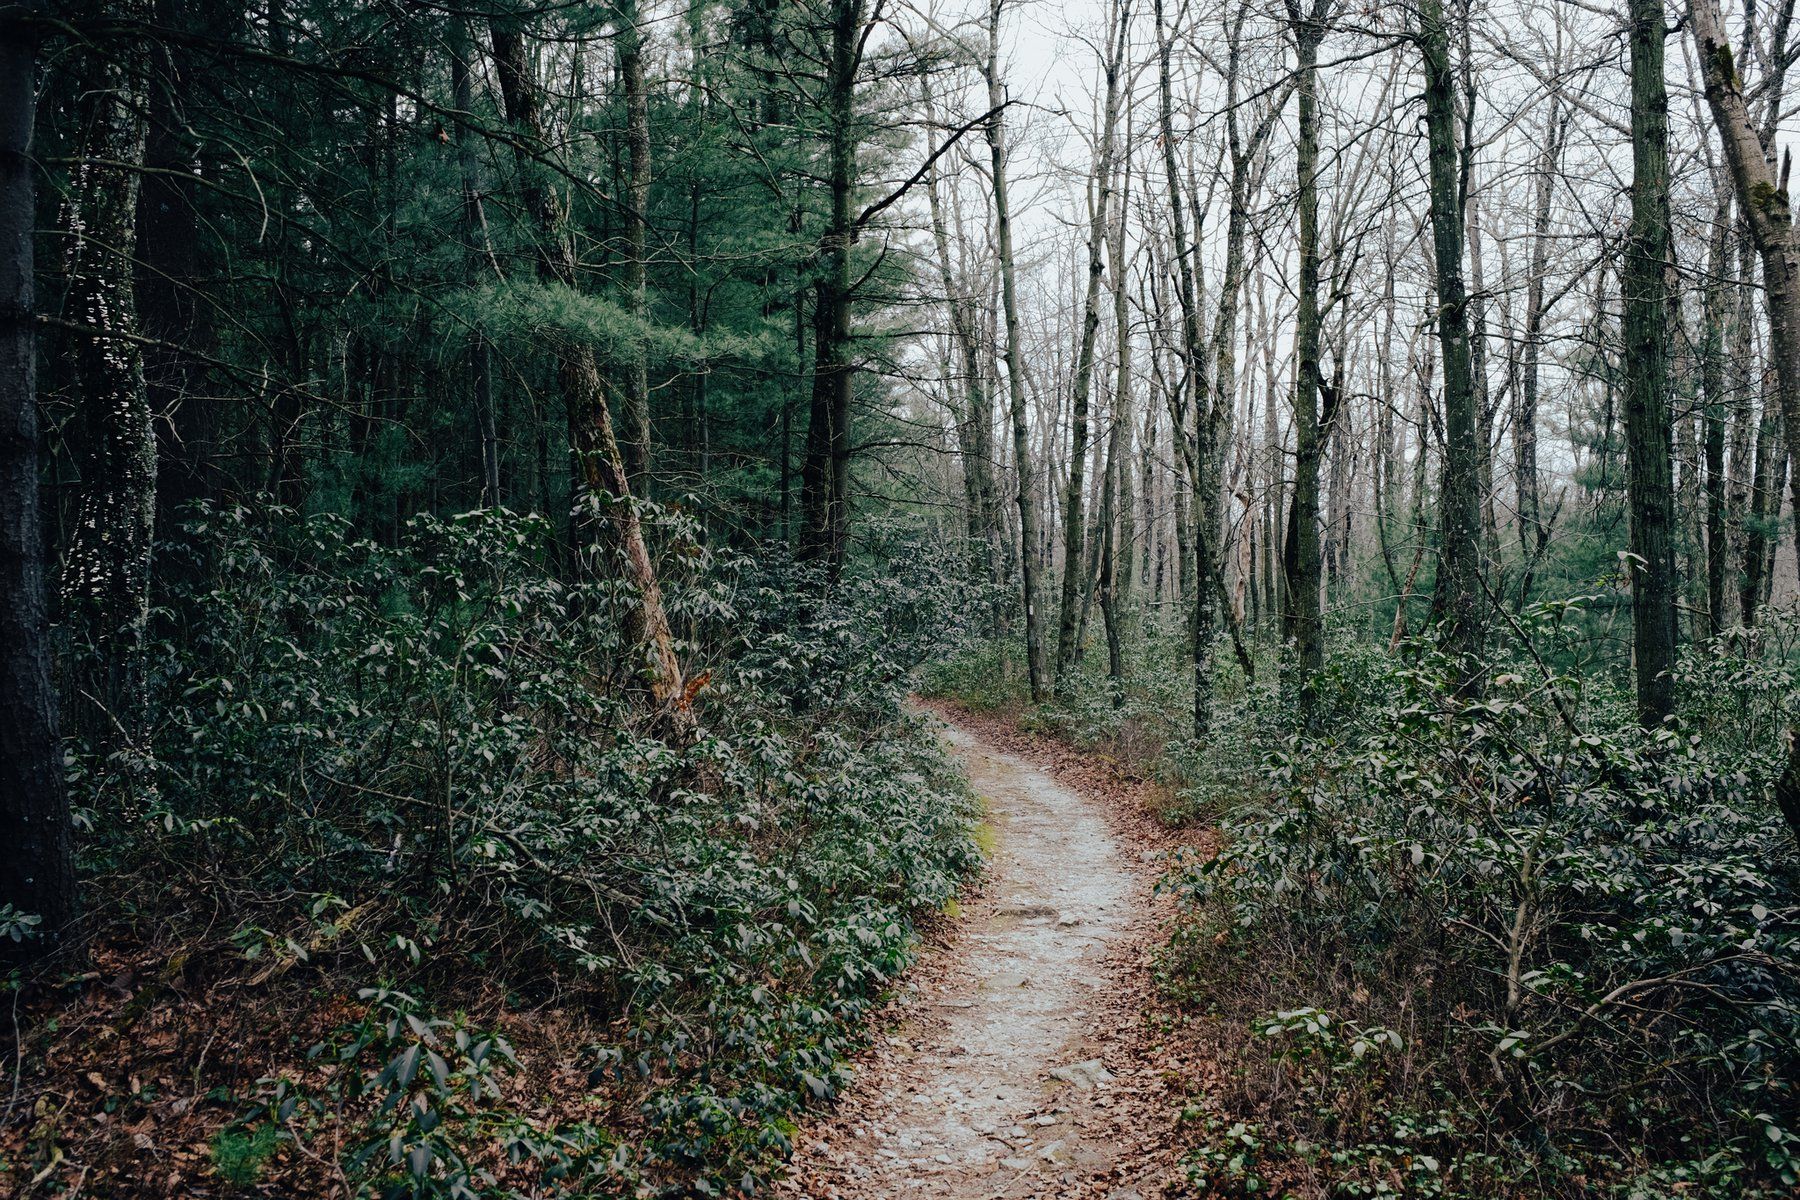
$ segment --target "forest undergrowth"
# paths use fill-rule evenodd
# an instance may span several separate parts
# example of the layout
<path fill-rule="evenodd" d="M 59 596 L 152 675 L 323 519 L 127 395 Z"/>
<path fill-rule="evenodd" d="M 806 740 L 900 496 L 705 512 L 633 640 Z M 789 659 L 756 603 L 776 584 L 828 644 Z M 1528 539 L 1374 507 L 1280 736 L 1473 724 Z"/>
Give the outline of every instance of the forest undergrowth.
<path fill-rule="evenodd" d="M 9 1195 L 472 1197 L 751 1193 L 785 1157 L 802 1108 L 833 1095 L 869 1008 L 910 960 L 919 931 L 978 867 L 975 799 L 903 700 L 910 671 L 955 622 L 932 556 L 910 550 L 832 587 L 791 561 L 710 554 L 679 512 L 658 514 L 666 602 L 693 670 L 691 732 L 645 715 L 625 628 L 633 595 L 608 571 L 551 572 L 548 523 L 497 511 L 412 520 L 395 546 L 355 539 L 336 517 L 203 509 L 171 556 L 151 675 L 152 754 L 146 762 L 74 749 L 71 768 L 88 894 L 84 946 L 10 986 L 13 1030 L 0 1188 Z M 6 933 L 31 935 L 9 910 Z"/>
<path fill-rule="evenodd" d="M 1016 649 L 983 639 L 927 669 L 925 690 L 983 710 L 998 710 L 1162 781 L 1164 821 L 1220 831 L 1217 855 L 1184 854 L 1159 885 L 1178 899 L 1180 915 L 1155 968 L 1171 1019 L 1221 1067 L 1173 1120 L 1185 1145 L 1185 1184 L 1195 1196 L 1406 1197 L 1737 1197 L 1790 1195 L 1800 1179 L 1800 1121 L 1792 1088 L 1800 1068 L 1799 855 L 1772 797 L 1788 765 L 1782 735 L 1797 703 L 1792 619 L 1689 648 L 1678 669 L 1679 717 L 1653 733 L 1638 727 L 1628 685 L 1585 659 L 1582 601 L 1529 609 L 1479 693 L 1459 692 L 1454 664 L 1423 642 L 1388 651 L 1339 631 L 1303 726 L 1271 651 L 1253 683 L 1222 666 L 1214 737 L 1199 747 L 1184 721 L 1191 692 L 1178 637 L 1151 628 L 1128 645 L 1123 685 L 1091 659 L 1066 700 L 1030 707 Z"/>

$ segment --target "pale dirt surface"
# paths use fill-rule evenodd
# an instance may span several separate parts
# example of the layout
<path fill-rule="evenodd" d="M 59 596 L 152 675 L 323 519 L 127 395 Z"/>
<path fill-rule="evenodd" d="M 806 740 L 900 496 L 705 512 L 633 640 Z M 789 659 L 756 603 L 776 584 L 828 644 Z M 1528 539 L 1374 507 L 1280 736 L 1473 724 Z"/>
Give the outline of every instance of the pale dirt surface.
<path fill-rule="evenodd" d="M 1067 787 L 1036 762 L 1001 749 L 995 724 L 939 710 L 952 724 L 944 736 L 987 805 L 998 843 L 981 891 L 907 980 L 867 1053 L 854 1063 L 855 1081 L 827 1120 L 803 1131 L 783 1194 L 844 1200 L 921 1197 L 1110 1197 L 1114 1200 L 1149 1200 L 1168 1176 L 1173 1095 L 1146 1027 L 1151 947 L 1162 942 L 1164 912 L 1151 895 L 1160 853 L 1125 800 Z"/>

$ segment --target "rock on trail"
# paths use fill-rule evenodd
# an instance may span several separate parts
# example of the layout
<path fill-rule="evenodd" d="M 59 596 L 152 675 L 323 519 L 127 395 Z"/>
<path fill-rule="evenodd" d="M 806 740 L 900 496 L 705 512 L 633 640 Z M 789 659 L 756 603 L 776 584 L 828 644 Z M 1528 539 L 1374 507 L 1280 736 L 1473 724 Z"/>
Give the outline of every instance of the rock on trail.
<path fill-rule="evenodd" d="M 949 947 L 926 956 L 898 1002 L 898 1021 L 855 1066 L 855 1081 L 826 1126 L 803 1131 L 787 1193 L 849 1200 L 919 1197 L 1138 1196 L 1132 1146 L 1168 1119 L 1166 1110 L 1132 1112 L 1151 1102 L 1120 1071 L 1121 1037 L 1139 1022 L 1135 992 L 1149 926 L 1149 881 L 1139 854 L 1127 851 L 1109 827 L 1099 802 L 1065 787 L 1036 765 L 987 743 L 967 727 L 952 725 L 945 737 L 986 803 L 998 839 L 979 902 L 969 905 Z M 1120 1136 L 1125 1119 L 1137 1137 Z"/>

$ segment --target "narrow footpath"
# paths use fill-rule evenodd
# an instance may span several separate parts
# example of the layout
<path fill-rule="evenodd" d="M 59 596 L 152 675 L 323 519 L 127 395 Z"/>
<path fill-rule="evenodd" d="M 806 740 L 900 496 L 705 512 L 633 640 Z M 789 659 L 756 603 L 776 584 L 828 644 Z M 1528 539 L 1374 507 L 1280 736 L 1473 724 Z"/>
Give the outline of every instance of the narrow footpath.
<path fill-rule="evenodd" d="M 803 1130 L 786 1193 L 842 1200 L 930 1197 L 1000 1198 L 1093 1196 L 1121 1200 L 1148 1200 L 1167 1165 L 1160 1150 L 1173 1118 L 1143 1031 L 1151 946 L 1161 938 L 1152 895 L 1158 852 L 1131 844 L 1102 801 L 1063 785 L 1040 765 L 996 746 L 967 720 L 941 713 L 953 721 L 944 736 L 987 805 L 996 843 L 981 893 L 955 922 L 947 943 L 932 948 L 907 981 L 875 1046 L 855 1064 L 855 1081 L 825 1126 Z"/>

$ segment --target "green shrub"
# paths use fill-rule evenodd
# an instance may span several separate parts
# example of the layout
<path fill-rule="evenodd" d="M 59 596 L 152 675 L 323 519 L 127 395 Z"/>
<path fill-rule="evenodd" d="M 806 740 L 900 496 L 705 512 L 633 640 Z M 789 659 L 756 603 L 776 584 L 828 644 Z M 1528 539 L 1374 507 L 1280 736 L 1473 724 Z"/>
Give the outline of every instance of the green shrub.
<path fill-rule="evenodd" d="M 786 1152 L 794 1114 L 834 1090 L 864 1014 L 911 958 L 916 916 L 941 910 L 978 864 L 975 799 L 903 698 L 913 669 L 957 628 L 955 577 L 922 547 L 907 551 L 905 568 L 852 571 L 834 585 L 786 560 L 709 556 L 679 519 L 651 512 L 665 550 L 666 601 L 700 691 L 697 737 L 674 743 L 643 701 L 636 655 L 620 635 L 633 595 L 591 562 L 569 583 L 551 571 L 551 534 L 544 521 L 497 512 L 414 519 L 396 547 L 353 540 L 335 518 L 268 521 L 234 510 L 198 518 L 194 583 L 166 598 L 156 676 L 153 790 L 115 787 L 116 764 L 78 753 L 76 791 L 92 830 L 85 865 L 119 880 L 151 874 L 235 918 L 234 942 L 246 956 L 390 981 L 348 1061 L 392 1050 L 368 1087 L 391 1089 L 384 1125 L 348 1166 L 402 1194 L 485 1195 L 476 1165 L 497 1138 L 539 1142 L 544 1170 L 741 1185 Z M 476 1062 L 432 1010 L 460 1003 L 472 979 L 500 981 L 522 1001 L 562 996 L 622 1017 L 592 1051 L 594 1076 L 641 1097 L 643 1130 L 620 1155 L 600 1130 L 517 1129 L 466 1068 Z"/>
<path fill-rule="evenodd" d="M 1800 875 L 1792 837 L 1767 798 L 1779 759 L 1774 730 L 1795 708 L 1794 676 L 1781 658 L 1750 659 L 1724 644 L 1694 653 L 1682 666 L 1683 724 L 1646 734 L 1625 716 L 1630 706 L 1603 680 L 1545 676 L 1531 656 L 1499 662 L 1484 696 L 1457 697 L 1446 665 L 1419 647 L 1409 661 L 1373 653 L 1339 657 L 1320 685 L 1317 728 L 1264 742 L 1263 787 L 1244 789 L 1223 820 L 1224 850 L 1170 876 L 1189 916 L 1163 970 L 1189 992 L 1203 990 L 1249 1026 L 1293 1030 L 1270 1059 L 1286 1063 L 1280 1115 L 1301 1140 L 1349 1149 L 1391 1144 L 1394 1112 L 1446 1109 L 1446 1122 L 1483 1133 L 1433 1141 L 1451 1195 L 1500 1195 L 1517 1185 L 1576 1195 L 1571 1162 L 1615 1180 L 1702 1158 L 1749 1190 L 1790 1185 L 1800 1051 L 1800 931 L 1793 902 Z M 1398 1029 L 1378 1071 L 1334 1059 L 1356 1024 Z M 1483 1138 L 1510 1144 L 1501 1169 L 1460 1156 L 1485 1154 Z M 1309 1033 L 1300 1017 L 1325 1008 L 1352 1014 Z M 1559 611 L 1539 612 L 1538 636 L 1554 639 Z M 1697 1117 L 1711 1142 L 1693 1153 Z M 1273 1008 L 1290 1010 L 1257 1026 L 1252 1018 Z M 1637 1147 L 1618 1160 L 1615 1141 Z"/>

